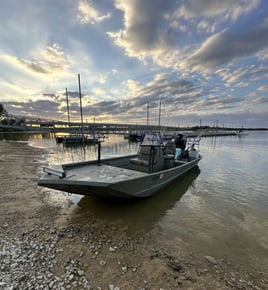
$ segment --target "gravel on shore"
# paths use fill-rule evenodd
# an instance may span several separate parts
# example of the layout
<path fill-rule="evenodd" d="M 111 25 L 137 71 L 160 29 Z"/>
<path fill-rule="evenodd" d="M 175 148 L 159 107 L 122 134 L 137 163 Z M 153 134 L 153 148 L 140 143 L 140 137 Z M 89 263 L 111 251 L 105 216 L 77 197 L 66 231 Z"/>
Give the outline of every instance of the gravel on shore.
<path fill-rule="evenodd" d="M 1 232 L 0 255 L 1 262 L 0 271 L 0 289 L 62 289 L 186 289 L 267 289 L 268 282 L 262 273 L 251 273 L 243 274 L 236 271 L 235 267 L 223 259 L 219 260 L 211 256 L 199 257 L 192 253 L 169 253 L 167 249 L 155 248 L 149 236 L 135 240 L 127 237 L 125 232 L 113 225 L 98 226 L 93 221 L 86 226 L 72 225 L 64 227 L 53 227 L 43 224 L 36 225 L 19 235 L 9 230 L 8 224 L 2 224 Z"/>

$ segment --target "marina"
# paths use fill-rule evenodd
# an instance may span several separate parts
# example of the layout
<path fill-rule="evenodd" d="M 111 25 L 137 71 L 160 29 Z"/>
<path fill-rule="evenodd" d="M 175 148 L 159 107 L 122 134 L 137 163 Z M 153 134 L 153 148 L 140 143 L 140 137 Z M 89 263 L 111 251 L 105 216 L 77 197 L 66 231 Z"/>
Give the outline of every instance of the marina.
<path fill-rule="evenodd" d="M 1 46 L 0 142 L 0 290 L 126 290 L 268 290 L 268 170 L 267 43 L 268 27 L 267 0 L 215 1 L 140 1 L 88 1 L 30 1 L 13 0 L 0 2 L 2 26 L 0 30 Z"/>

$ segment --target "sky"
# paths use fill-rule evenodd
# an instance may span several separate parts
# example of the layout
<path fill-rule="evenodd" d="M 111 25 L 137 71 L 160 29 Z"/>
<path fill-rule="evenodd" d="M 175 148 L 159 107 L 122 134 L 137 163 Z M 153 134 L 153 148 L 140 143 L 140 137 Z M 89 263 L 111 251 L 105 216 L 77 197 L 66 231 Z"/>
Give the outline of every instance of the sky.
<path fill-rule="evenodd" d="M 80 75 L 82 96 L 83 118 L 87 122 L 147 124 L 147 107 L 149 103 L 149 124 L 158 124 L 161 101 L 161 125 L 184 126 L 205 125 L 213 126 L 217 122 L 218 126 L 233 127 L 268 127 L 268 0 L 90 0 L 0 0 L 0 102 L 10 114 L 36 117 L 67 121 L 66 90 L 67 88 L 71 121 L 80 121 L 78 74 Z"/>

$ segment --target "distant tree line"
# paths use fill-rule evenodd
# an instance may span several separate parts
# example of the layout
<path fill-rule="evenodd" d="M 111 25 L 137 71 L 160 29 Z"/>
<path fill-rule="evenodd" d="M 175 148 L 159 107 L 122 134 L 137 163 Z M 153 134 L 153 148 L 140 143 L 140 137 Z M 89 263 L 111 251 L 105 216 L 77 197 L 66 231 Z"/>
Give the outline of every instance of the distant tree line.
<path fill-rule="evenodd" d="M 195 126 L 188 128 L 193 131 L 206 130 L 226 130 L 224 131 L 243 130 L 251 131 L 258 130 L 268 130 L 268 128 L 263 127 L 251 128 L 232 127 L 223 127 L 217 126 L 219 127 L 211 126 Z"/>

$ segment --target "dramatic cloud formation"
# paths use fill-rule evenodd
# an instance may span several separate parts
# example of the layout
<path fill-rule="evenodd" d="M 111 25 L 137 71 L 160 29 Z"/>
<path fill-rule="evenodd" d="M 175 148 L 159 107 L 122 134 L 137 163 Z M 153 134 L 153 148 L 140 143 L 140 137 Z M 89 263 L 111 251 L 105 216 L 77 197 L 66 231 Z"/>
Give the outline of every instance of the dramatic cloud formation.
<path fill-rule="evenodd" d="M 158 123 L 158 103 L 162 102 L 162 123 L 168 125 L 184 125 L 197 124 L 201 118 L 202 123 L 212 125 L 215 120 L 230 126 L 268 127 L 267 81 L 268 77 L 268 6 L 265 0 L 178 0 L 119 0 L 109 1 L 83 0 L 33 1 L 5 0 L 0 3 L 0 15 L 3 25 L 0 26 L 0 82 L 1 86 L 0 101 L 10 113 L 29 116 L 34 116 L 62 120 L 66 120 L 66 105 L 65 88 L 69 93 L 71 120 L 79 120 L 79 103 L 77 74 L 80 73 L 83 97 L 83 111 L 87 120 L 105 122 L 146 123 L 146 106 L 150 103 L 150 123 Z"/>
<path fill-rule="evenodd" d="M 191 66 L 195 66 L 201 69 L 213 69 L 220 65 L 230 63 L 234 60 L 239 59 L 250 56 L 268 46 L 268 25 L 268 18 L 264 22 L 253 28 L 249 28 L 245 31 L 233 33 L 228 30 L 224 30 L 208 38 L 194 54 L 188 60 Z"/>

